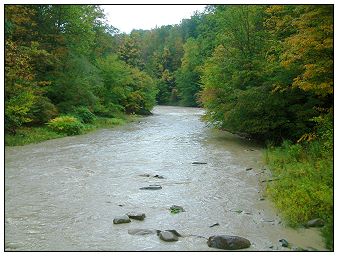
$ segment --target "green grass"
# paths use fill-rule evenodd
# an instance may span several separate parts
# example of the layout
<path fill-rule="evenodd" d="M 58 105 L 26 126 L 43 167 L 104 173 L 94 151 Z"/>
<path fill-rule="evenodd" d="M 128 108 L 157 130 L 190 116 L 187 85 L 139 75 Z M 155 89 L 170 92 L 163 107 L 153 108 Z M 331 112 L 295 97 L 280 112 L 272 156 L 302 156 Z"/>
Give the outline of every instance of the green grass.
<path fill-rule="evenodd" d="M 32 143 L 36 143 L 51 139 L 63 137 L 65 137 L 62 135 L 52 131 L 45 126 L 42 127 L 22 127 L 18 129 L 15 135 L 9 134 L 5 134 L 5 145 L 8 146 L 19 146 L 28 144 Z"/>
<path fill-rule="evenodd" d="M 22 127 L 17 130 L 16 134 L 5 134 L 5 146 L 19 146 L 33 143 L 37 143 L 48 140 L 57 138 L 66 137 L 68 134 L 61 133 L 57 133 L 48 128 L 46 125 L 38 127 Z M 116 126 L 125 124 L 137 120 L 138 116 L 134 115 L 121 115 L 117 118 L 113 118 L 97 117 L 92 124 L 83 124 L 84 127 L 81 131 L 81 135 L 101 128 L 111 128 Z"/>
<path fill-rule="evenodd" d="M 323 236 L 325 240 L 327 248 L 333 250 L 333 155 L 331 150 L 326 150 L 322 142 L 317 141 L 313 141 L 302 145 L 298 144 L 293 144 L 285 141 L 281 147 L 269 148 L 266 153 L 266 161 L 274 175 L 279 177 L 280 179 L 268 185 L 267 192 L 289 225 L 293 227 L 297 227 L 314 218 L 322 218 L 326 224 L 322 231 Z"/>

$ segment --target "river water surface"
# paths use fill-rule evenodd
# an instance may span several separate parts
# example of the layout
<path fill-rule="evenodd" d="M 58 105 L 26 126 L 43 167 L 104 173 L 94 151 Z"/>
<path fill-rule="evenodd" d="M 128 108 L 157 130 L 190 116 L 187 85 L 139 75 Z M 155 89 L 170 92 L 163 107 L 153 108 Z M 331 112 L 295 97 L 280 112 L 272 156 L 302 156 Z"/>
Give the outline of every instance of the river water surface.
<path fill-rule="evenodd" d="M 149 250 L 182 251 L 189 250 L 194 251 L 217 250 L 207 246 L 205 237 L 220 234 L 243 236 L 251 241 L 252 245 L 247 250 L 291 250 L 280 246 L 278 240 L 283 238 L 289 241 L 294 247 L 313 248 L 324 251 L 322 240 L 317 229 L 293 230 L 285 226 L 268 200 L 261 200 L 263 194 L 260 184 L 260 173 L 264 171 L 262 159 L 262 148 L 248 141 L 225 132 L 220 132 L 208 127 L 200 119 L 203 113 L 203 109 L 159 106 L 153 110 L 154 115 L 143 118 L 138 121 L 111 129 L 104 129 L 83 135 L 52 140 L 41 143 L 17 147 L 5 147 L 5 250 L 34 251 L 46 250 L 53 251 L 78 251 L 83 250 L 124 251 Z M 162 241 L 155 235 L 136 236 L 128 234 L 128 229 L 142 228 L 163 230 L 168 229 L 175 229 L 184 236 L 176 242 L 170 243 Z M 112 225 L 113 218 L 130 211 L 143 212 L 147 215 L 144 221 L 133 220 L 126 224 Z M 169 208 L 173 205 L 183 206 L 185 212 L 171 214 Z M 161 185 L 163 189 L 151 191 L 138 189 L 153 184 Z M 196 161 L 208 163 L 201 165 L 191 164 Z M 153 178 L 155 174 L 164 176 L 164 179 Z M 218 222 L 218 226 L 208 227 Z M 143 174 L 151 174 L 144 178 Z"/>

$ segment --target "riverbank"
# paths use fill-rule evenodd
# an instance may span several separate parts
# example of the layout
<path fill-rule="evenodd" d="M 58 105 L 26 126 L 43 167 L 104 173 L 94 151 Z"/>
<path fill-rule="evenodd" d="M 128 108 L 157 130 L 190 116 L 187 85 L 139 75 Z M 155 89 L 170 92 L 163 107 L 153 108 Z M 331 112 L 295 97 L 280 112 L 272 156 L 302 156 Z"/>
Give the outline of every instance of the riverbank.
<path fill-rule="evenodd" d="M 287 223 L 292 227 L 306 226 L 307 222 L 313 219 L 320 218 L 324 223 L 324 227 L 320 227 L 327 249 L 333 250 L 333 152 L 329 150 L 325 150 L 325 145 L 319 141 L 314 141 L 304 144 L 293 144 L 286 141 L 280 147 L 270 148 L 266 151 L 266 161 L 276 179 L 267 186 L 267 193 L 274 203 L 276 207 L 281 213 Z"/>
<path fill-rule="evenodd" d="M 5 134 L 5 146 L 20 146 L 29 144 L 33 143 L 37 143 L 48 140 L 58 138 L 69 136 L 65 133 L 58 133 L 50 129 L 46 124 L 42 126 L 24 127 L 19 128 L 16 132 L 16 134 Z M 136 121 L 138 117 L 137 115 L 121 115 L 117 118 L 96 117 L 92 124 L 84 124 L 80 134 L 85 134 L 101 128 L 111 128 L 116 126 L 125 124 L 131 122 Z"/>

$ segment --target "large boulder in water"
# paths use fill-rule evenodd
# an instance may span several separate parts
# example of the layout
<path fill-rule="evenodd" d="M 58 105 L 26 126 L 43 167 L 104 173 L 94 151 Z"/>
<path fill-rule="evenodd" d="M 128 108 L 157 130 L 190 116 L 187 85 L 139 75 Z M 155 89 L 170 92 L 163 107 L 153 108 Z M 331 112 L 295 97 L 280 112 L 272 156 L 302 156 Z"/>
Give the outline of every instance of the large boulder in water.
<path fill-rule="evenodd" d="M 210 247 L 227 250 L 234 250 L 247 248 L 251 246 L 251 244 L 249 240 L 245 238 L 237 236 L 219 235 L 209 237 L 207 244 Z"/>

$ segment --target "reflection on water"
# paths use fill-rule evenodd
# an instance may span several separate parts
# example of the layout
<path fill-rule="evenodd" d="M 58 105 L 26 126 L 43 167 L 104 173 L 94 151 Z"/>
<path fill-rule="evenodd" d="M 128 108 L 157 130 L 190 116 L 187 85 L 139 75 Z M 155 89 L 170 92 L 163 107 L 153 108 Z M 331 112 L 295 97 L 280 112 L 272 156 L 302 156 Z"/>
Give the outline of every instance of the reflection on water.
<path fill-rule="evenodd" d="M 217 234 L 224 234 L 244 236 L 250 240 L 252 245 L 248 250 L 290 250 L 280 246 L 278 240 L 283 238 L 300 247 L 313 247 L 323 251 L 323 244 L 317 230 L 310 229 L 297 231 L 284 227 L 268 200 L 260 201 L 261 195 L 257 173 L 263 168 L 261 147 L 228 133 L 208 128 L 200 119 L 203 109 L 159 106 L 153 110 L 154 115 L 144 118 L 137 122 L 112 129 L 104 129 L 89 134 L 52 140 L 37 144 L 18 147 L 9 147 L 5 149 L 5 242 L 6 250 L 106 250 L 110 251 L 133 250 L 157 250 L 175 251 L 192 250 L 196 251 L 215 250 L 207 246 L 206 239 L 189 235 L 193 234 L 206 237 Z M 187 236 L 174 243 L 162 242 L 156 235 L 138 236 L 129 235 L 127 230 L 136 228 L 163 229 L 174 229 Z M 133 221 L 127 224 L 112 225 L 113 217 L 130 211 L 140 211 L 146 213 L 146 219 L 142 221 Z M 186 211 L 174 215 L 168 210 L 172 204 L 183 206 Z M 138 189 L 153 184 L 161 185 L 163 189 L 152 191 Z M 165 179 L 139 176 L 143 174 L 162 175 Z M 193 161 L 206 162 L 206 165 L 191 165 Z M 255 168 L 251 172 L 245 171 L 247 167 Z M 220 226 L 208 227 L 217 222 Z"/>

